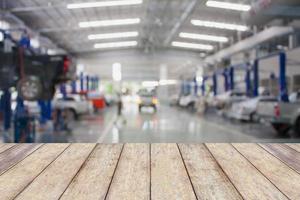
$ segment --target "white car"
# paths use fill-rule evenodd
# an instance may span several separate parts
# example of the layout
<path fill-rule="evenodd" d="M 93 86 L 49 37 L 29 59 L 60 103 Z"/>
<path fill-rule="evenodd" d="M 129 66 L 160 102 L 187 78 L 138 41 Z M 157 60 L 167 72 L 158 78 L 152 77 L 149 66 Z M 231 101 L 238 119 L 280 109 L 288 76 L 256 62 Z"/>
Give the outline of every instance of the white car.
<path fill-rule="evenodd" d="M 53 108 L 56 109 L 60 109 L 70 111 L 70 112 L 76 120 L 77 119 L 79 115 L 88 114 L 92 113 L 93 107 L 92 103 L 84 96 L 82 95 L 70 95 L 65 98 L 61 98 L 53 101 Z"/>
<path fill-rule="evenodd" d="M 188 96 L 184 96 L 180 97 L 179 102 L 179 106 L 185 108 L 189 108 L 187 109 L 193 110 L 195 107 L 197 100 L 198 102 L 198 97 L 194 95 L 186 95 Z"/>
<path fill-rule="evenodd" d="M 231 107 L 227 112 L 227 116 L 230 118 L 246 121 L 254 121 L 254 117 L 257 113 L 258 105 L 260 102 L 272 100 L 276 100 L 276 98 L 274 97 L 266 96 L 263 96 L 259 97 L 246 100 L 241 102 L 233 103 Z"/>
<path fill-rule="evenodd" d="M 248 98 L 246 94 L 247 93 L 236 91 L 230 91 L 223 94 L 221 94 L 215 97 L 213 105 L 219 110 L 226 109 L 230 108 L 233 103 L 240 102 L 247 100 Z"/>

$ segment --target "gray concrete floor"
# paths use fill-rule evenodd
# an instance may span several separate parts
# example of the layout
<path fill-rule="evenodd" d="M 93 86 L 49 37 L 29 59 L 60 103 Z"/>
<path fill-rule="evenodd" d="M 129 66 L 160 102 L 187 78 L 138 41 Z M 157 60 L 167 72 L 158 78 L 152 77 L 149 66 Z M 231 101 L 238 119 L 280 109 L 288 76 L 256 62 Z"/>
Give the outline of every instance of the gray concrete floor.
<path fill-rule="evenodd" d="M 71 140 L 75 142 L 90 142 L 113 143 L 160 143 L 164 142 L 171 143 L 190 143 L 213 142 L 300 142 L 300 137 L 292 136 L 278 136 L 272 128 L 262 124 L 246 123 L 232 121 L 224 119 L 214 114 L 210 114 L 204 118 L 180 109 L 167 106 L 160 106 L 157 113 L 153 113 L 152 108 L 144 109 L 142 113 L 139 113 L 136 104 L 128 104 L 124 106 L 123 117 L 116 119 L 116 108 L 109 108 L 103 115 L 85 118 L 74 128 L 72 135 Z"/>
<path fill-rule="evenodd" d="M 204 117 L 201 117 L 181 109 L 167 106 L 160 106 L 156 114 L 152 109 L 145 109 L 140 114 L 136 104 L 125 104 L 122 118 L 117 118 L 116 114 L 117 112 L 115 107 L 109 108 L 102 112 L 91 116 L 83 116 L 81 119 L 70 126 L 73 131 L 67 132 L 54 132 L 51 128 L 37 135 L 37 142 L 47 142 L 51 143 L 64 142 L 71 142 L 92 143 L 96 142 L 103 143 L 182 143 L 225 142 L 223 143 L 232 142 L 279 142 L 300 142 L 300 137 L 293 134 L 286 136 L 278 136 L 272 128 L 267 125 L 251 123 L 245 123 L 228 120 L 214 114 L 209 114 Z"/>

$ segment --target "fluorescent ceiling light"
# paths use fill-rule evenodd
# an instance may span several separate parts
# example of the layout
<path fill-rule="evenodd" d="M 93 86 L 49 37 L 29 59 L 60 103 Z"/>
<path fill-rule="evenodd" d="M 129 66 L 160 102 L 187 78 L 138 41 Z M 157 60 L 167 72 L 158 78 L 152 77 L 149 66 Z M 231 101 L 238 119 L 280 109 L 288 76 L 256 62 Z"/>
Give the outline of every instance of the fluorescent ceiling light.
<path fill-rule="evenodd" d="M 87 8 L 104 7 L 121 6 L 134 5 L 141 4 L 144 2 L 141 0 L 117 0 L 115 1 L 106 1 L 90 2 L 80 3 L 68 4 L 67 7 L 69 9 L 76 9 Z"/>
<path fill-rule="evenodd" d="M 168 85 L 174 85 L 178 83 L 177 80 L 160 80 L 159 83 L 159 85 L 163 86 Z"/>
<path fill-rule="evenodd" d="M 99 43 L 94 45 L 94 48 L 99 49 L 113 48 L 124 47 L 128 47 L 137 46 L 138 42 L 136 41 L 125 41 L 127 42 L 122 42 L 106 43 Z"/>
<path fill-rule="evenodd" d="M 141 22 L 140 18 L 132 18 L 130 19 L 123 19 L 109 20 L 95 21 L 81 22 L 79 23 L 79 27 L 83 28 L 96 27 L 113 26 L 122 25 L 126 25 L 137 24 Z"/>
<path fill-rule="evenodd" d="M 196 26 L 200 26 L 212 28 L 225 29 L 232 30 L 243 31 L 247 31 L 248 29 L 248 27 L 244 25 L 232 24 L 220 22 L 207 21 L 199 20 L 191 20 L 191 23 Z"/>
<path fill-rule="evenodd" d="M 251 6 L 249 5 L 233 3 L 228 2 L 214 1 L 209 0 L 206 2 L 206 6 L 210 7 L 226 9 L 232 10 L 243 11 L 247 12 L 248 11 L 251 9 Z"/>
<path fill-rule="evenodd" d="M 174 41 L 176 42 L 172 42 L 172 46 L 177 47 L 186 48 L 195 49 L 202 50 L 206 50 L 210 51 L 214 49 L 215 48 L 211 45 L 200 44 L 190 43 L 180 42 Z"/>
<path fill-rule="evenodd" d="M 230 40 L 226 37 L 217 36 L 201 34 L 185 33 L 183 32 L 178 35 L 182 38 L 185 38 L 201 40 L 209 41 L 220 42 L 227 42 Z"/>
<path fill-rule="evenodd" d="M 147 88 L 151 88 L 159 86 L 159 82 L 157 81 L 144 81 L 143 83 L 142 81 L 142 86 Z"/>
<path fill-rule="evenodd" d="M 107 39 L 124 38 L 132 37 L 136 37 L 140 34 L 137 32 L 122 32 L 118 33 L 113 33 L 101 34 L 97 34 L 89 35 L 88 38 L 90 40 L 96 40 Z"/>

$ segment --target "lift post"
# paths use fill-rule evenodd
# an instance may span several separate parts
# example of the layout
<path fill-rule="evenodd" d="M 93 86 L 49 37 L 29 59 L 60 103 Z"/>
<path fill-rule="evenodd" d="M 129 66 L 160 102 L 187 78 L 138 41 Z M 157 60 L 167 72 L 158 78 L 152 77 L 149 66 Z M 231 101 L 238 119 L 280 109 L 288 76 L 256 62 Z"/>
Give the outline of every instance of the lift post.
<path fill-rule="evenodd" d="M 82 71 L 80 74 L 80 92 L 82 93 L 84 90 L 84 75 Z"/>
<path fill-rule="evenodd" d="M 217 96 L 218 94 L 218 86 L 217 73 L 216 72 L 214 73 L 212 79 L 213 77 L 213 90 L 214 96 Z"/>
<path fill-rule="evenodd" d="M 224 87 L 226 92 L 230 89 L 229 76 L 229 70 L 228 69 L 224 69 L 223 75 L 224 79 Z"/>
<path fill-rule="evenodd" d="M 76 94 L 77 92 L 77 82 L 78 81 L 74 80 L 71 82 L 72 94 Z"/>
<path fill-rule="evenodd" d="M 280 100 L 283 102 L 287 102 L 289 101 L 287 85 L 286 74 L 286 66 L 287 60 L 286 53 L 282 51 L 281 52 L 273 54 L 259 58 L 254 61 L 253 71 L 254 75 L 254 87 L 253 94 L 255 97 L 259 95 L 258 93 L 259 85 L 259 61 L 265 59 L 276 56 L 280 57 L 279 58 L 279 76 L 280 94 Z"/>
<path fill-rule="evenodd" d="M 86 77 L 86 91 L 88 92 L 90 89 L 90 77 L 88 74 Z"/>
<path fill-rule="evenodd" d="M 229 79 L 230 85 L 230 90 L 234 90 L 235 88 L 234 76 L 235 72 L 234 74 L 235 70 L 234 67 L 230 67 L 229 69 L 229 73 L 230 81 Z"/>
<path fill-rule="evenodd" d="M 1 97 L 1 101 L 3 113 L 4 123 L 3 122 L 4 131 L 8 131 L 11 127 L 12 110 L 11 109 L 11 94 L 8 88 L 3 91 L 3 95 Z"/>

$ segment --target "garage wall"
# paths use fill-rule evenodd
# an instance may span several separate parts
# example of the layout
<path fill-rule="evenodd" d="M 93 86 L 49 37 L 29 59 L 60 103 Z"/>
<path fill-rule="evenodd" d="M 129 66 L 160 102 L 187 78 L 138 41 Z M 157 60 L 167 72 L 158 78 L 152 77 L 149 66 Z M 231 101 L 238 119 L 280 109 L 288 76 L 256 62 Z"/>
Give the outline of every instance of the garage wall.
<path fill-rule="evenodd" d="M 85 66 L 85 70 L 89 73 L 99 75 L 102 79 L 106 79 L 110 80 L 112 76 L 112 67 L 113 63 L 121 63 L 122 67 L 122 72 L 123 80 L 128 81 L 134 81 L 159 80 L 160 76 L 160 66 L 167 66 L 168 70 L 168 79 L 178 79 L 182 76 L 192 76 L 195 72 L 196 66 L 202 62 L 199 55 L 195 53 L 183 51 L 169 50 L 158 50 L 154 53 L 148 53 L 140 49 L 136 49 L 134 50 L 115 51 L 107 52 L 98 52 L 80 55 L 79 56 L 79 63 Z"/>

